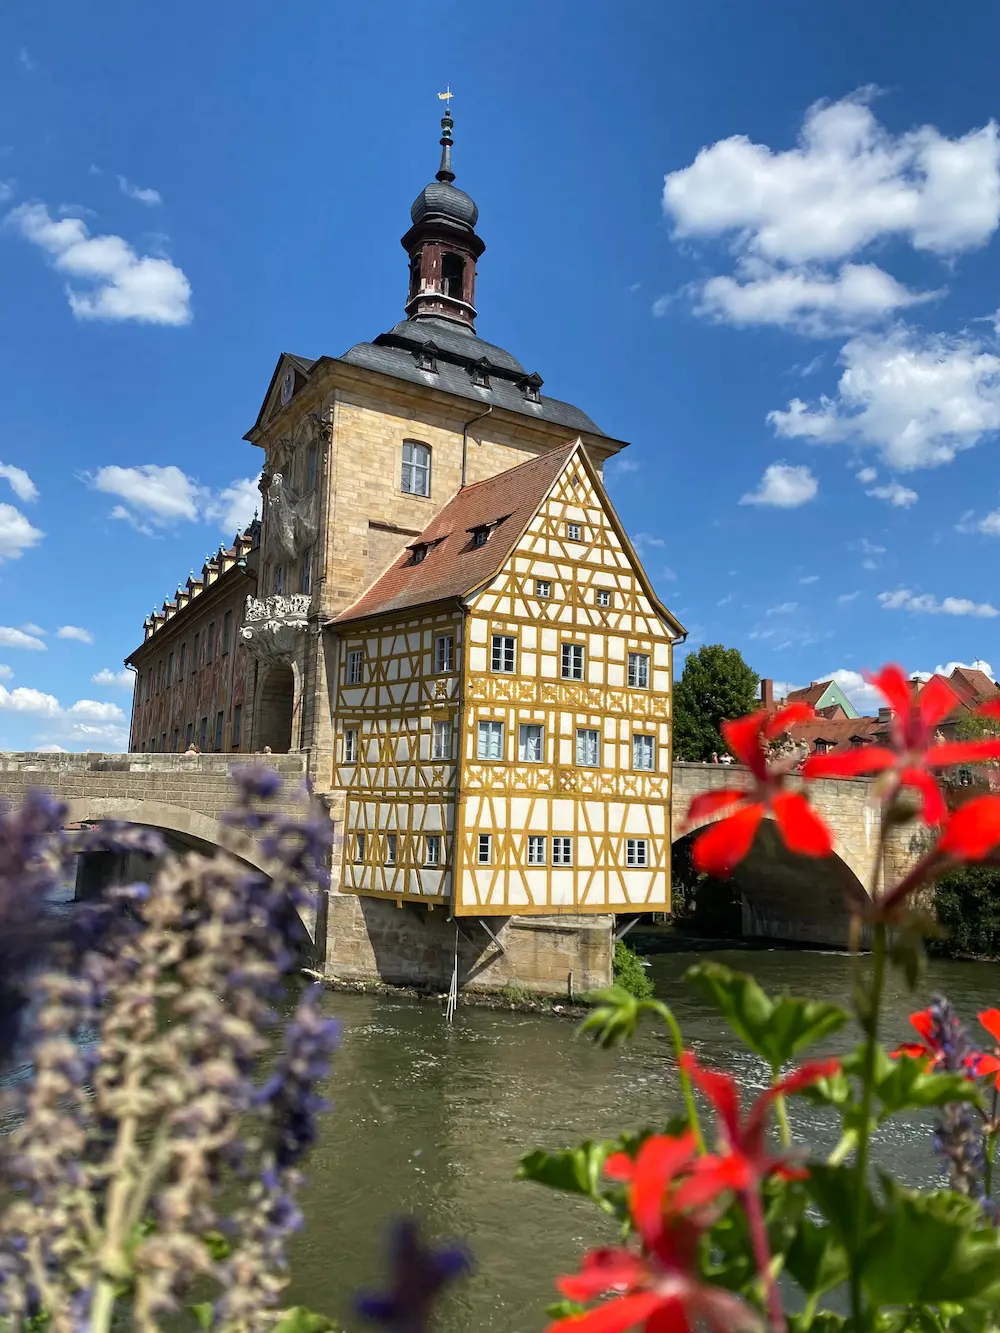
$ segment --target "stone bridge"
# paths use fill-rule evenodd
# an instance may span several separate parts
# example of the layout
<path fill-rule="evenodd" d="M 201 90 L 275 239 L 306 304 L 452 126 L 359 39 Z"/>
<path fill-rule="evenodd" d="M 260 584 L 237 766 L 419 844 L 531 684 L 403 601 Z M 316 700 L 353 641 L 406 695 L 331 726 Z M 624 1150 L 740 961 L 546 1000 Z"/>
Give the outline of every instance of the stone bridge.
<path fill-rule="evenodd" d="M 190 755 L 162 753 L 94 754 L 0 753 L 0 801 L 17 803 L 30 787 L 43 787 L 69 804 L 69 822 L 95 822 L 108 817 L 162 830 L 172 844 L 204 849 L 221 847 L 254 867 L 268 869 L 256 841 L 222 823 L 220 817 L 233 801 L 229 770 L 235 763 L 264 762 L 285 777 L 291 791 L 306 774 L 306 754 L 292 753 L 264 757 L 233 754 Z M 743 898 L 743 933 L 841 947 L 848 941 L 845 889 L 871 883 L 878 843 L 878 817 L 871 801 L 872 779 L 822 780 L 811 785 L 812 802 L 834 832 L 834 854 L 822 860 L 794 856 L 787 850 L 767 824 L 735 877 Z M 749 775 L 741 767 L 677 762 L 673 768 L 672 822 L 675 844 L 692 833 L 682 831 L 688 803 L 695 794 L 748 781 Z M 878 877 L 893 883 L 918 855 L 921 831 L 912 826 L 895 831 L 886 846 Z"/>
<path fill-rule="evenodd" d="M 834 852 L 824 860 L 790 854 L 769 822 L 765 824 L 748 857 L 738 868 L 734 878 L 743 898 L 743 934 L 842 947 L 846 944 L 849 917 L 845 890 L 869 889 L 874 878 L 878 887 L 896 882 L 915 861 L 922 847 L 924 827 L 912 824 L 892 830 L 878 866 L 879 814 L 872 798 L 873 778 L 819 780 L 809 784 L 810 801 L 834 834 Z M 672 818 L 674 846 L 697 830 L 684 831 L 684 821 L 690 798 L 706 791 L 749 784 L 749 773 L 740 766 L 676 762 L 673 767 Z"/>

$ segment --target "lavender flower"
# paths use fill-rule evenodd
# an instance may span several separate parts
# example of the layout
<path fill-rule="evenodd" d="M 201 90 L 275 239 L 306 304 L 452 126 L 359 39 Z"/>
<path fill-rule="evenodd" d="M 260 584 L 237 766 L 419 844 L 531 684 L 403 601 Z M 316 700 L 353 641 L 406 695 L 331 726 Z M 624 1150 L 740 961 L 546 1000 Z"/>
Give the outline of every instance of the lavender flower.
<path fill-rule="evenodd" d="M 462 1247 L 454 1244 L 435 1249 L 424 1245 L 420 1238 L 418 1226 L 414 1220 L 405 1218 L 398 1221 L 390 1237 L 389 1248 L 391 1286 L 386 1293 L 362 1295 L 355 1304 L 360 1314 L 398 1333 L 424 1333 L 433 1303 L 446 1283 L 471 1270 L 471 1258 Z"/>
<path fill-rule="evenodd" d="M 975 1107 L 965 1101 L 944 1105 L 933 1138 L 935 1149 L 948 1162 L 949 1184 L 953 1190 L 976 1200 L 989 1210 L 990 1205 L 985 1188 L 986 1161 L 983 1122 Z M 938 1070 L 966 1075 L 975 1056 L 974 1048 L 950 1002 L 942 995 L 934 994 L 929 1009 L 932 1022 L 929 1040 L 933 1048 L 940 1051 Z"/>

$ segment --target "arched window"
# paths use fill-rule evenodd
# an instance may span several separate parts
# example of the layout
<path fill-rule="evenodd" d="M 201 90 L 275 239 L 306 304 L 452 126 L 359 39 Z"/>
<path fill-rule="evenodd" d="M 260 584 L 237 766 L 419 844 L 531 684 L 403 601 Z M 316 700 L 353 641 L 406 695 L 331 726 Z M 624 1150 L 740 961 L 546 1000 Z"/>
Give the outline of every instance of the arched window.
<path fill-rule="evenodd" d="M 460 300 L 464 300 L 464 280 L 465 262 L 459 255 L 452 253 L 445 253 L 442 258 L 442 290 L 445 295 Z"/>
<path fill-rule="evenodd" d="M 404 441 L 402 451 L 402 463 L 401 488 L 404 493 L 422 496 L 430 496 L 430 473 L 431 451 L 428 445 L 414 441 Z"/>

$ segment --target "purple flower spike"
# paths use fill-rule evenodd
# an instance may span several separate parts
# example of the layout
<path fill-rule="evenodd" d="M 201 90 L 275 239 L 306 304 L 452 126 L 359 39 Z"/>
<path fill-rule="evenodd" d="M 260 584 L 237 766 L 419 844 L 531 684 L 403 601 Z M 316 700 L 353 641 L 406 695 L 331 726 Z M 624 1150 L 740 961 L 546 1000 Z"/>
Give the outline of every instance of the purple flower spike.
<path fill-rule="evenodd" d="M 266 800 L 272 798 L 282 786 L 282 780 L 277 771 L 263 764 L 254 764 L 234 767 L 230 773 L 246 799 L 257 798 Z"/>
<path fill-rule="evenodd" d="M 418 1225 L 414 1220 L 404 1218 L 397 1223 L 390 1238 L 389 1251 L 391 1286 L 386 1293 L 362 1295 L 356 1302 L 357 1312 L 400 1333 L 424 1333 L 428 1325 L 432 1306 L 442 1288 L 450 1281 L 472 1270 L 471 1257 L 463 1246 L 454 1244 L 435 1249 L 424 1245 L 420 1238 Z"/>

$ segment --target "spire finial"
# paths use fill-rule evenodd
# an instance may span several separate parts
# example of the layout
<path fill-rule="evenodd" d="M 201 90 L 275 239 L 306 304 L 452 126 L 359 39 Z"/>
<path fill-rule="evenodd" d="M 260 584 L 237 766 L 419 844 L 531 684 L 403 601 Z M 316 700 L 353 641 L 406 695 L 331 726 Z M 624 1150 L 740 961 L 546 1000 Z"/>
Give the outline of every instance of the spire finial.
<path fill-rule="evenodd" d="M 440 142 L 442 149 L 440 168 L 436 174 L 437 181 L 452 182 L 455 178 L 451 160 L 452 137 L 451 132 L 454 124 L 451 114 L 451 101 L 453 94 L 449 84 L 446 91 L 438 94 L 438 99 L 446 102 L 445 113 L 441 120 L 442 134 Z"/>

